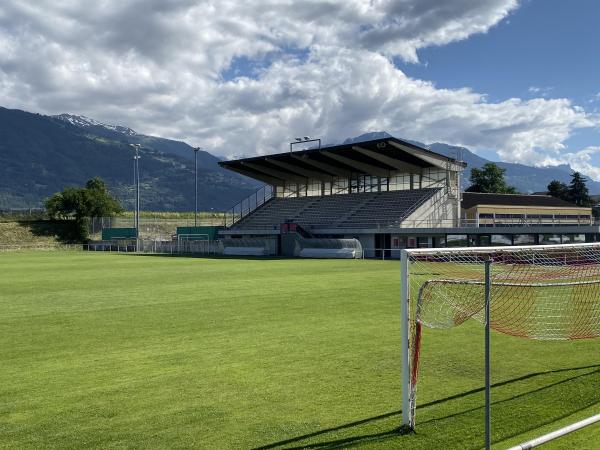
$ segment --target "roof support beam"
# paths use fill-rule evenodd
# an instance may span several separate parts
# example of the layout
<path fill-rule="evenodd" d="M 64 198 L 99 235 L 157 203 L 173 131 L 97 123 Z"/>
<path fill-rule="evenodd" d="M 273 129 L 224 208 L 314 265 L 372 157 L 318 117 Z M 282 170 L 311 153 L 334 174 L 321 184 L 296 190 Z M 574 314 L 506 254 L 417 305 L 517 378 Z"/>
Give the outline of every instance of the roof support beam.
<path fill-rule="evenodd" d="M 244 166 L 254 171 L 258 171 L 271 177 L 280 178 L 278 179 L 284 180 L 304 183 L 307 181 L 306 177 L 300 177 L 292 173 L 286 172 L 271 168 L 265 167 L 259 164 L 243 161 L 239 162 Z"/>
<path fill-rule="evenodd" d="M 320 153 L 343 164 L 355 168 L 359 171 L 364 172 L 370 175 L 374 175 L 384 177 L 388 177 L 390 171 L 379 167 L 352 159 L 345 156 L 338 155 L 334 153 L 326 151 Z"/>
<path fill-rule="evenodd" d="M 438 158 L 433 156 L 424 150 L 421 150 L 415 147 L 409 147 L 390 140 L 389 144 L 396 148 L 412 155 L 436 167 L 453 171 L 460 171 L 464 170 L 464 166 L 460 163 L 454 162 L 450 159 L 442 156 Z"/>
<path fill-rule="evenodd" d="M 395 159 L 383 154 L 356 145 L 351 148 L 356 151 L 377 161 L 381 162 L 398 170 L 406 170 L 411 171 L 415 173 L 421 173 L 422 168 L 413 164 Z"/>
<path fill-rule="evenodd" d="M 265 175 L 261 174 L 257 174 L 254 170 L 245 170 L 241 168 L 231 165 L 227 165 L 226 168 L 242 175 L 258 180 L 270 185 L 277 186 L 283 186 L 285 180 L 283 180 Z"/>
<path fill-rule="evenodd" d="M 336 176 L 349 178 L 351 176 L 351 172 L 341 168 L 333 166 L 323 162 L 312 159 L 307 156 L 300 156 L 292 154 L 292 158 L 294 158 L 325 172 L 331 174 L 331 176 Z"/>
<path fill-rule="evenodd" d="M 331 181 L 332 176 L 326 173 L 316 171 L 299 167 L 293 164 L 287 162 L 279 161 L 275 159 L 266 157 L 266 161 L 272 164 L 280 167 L 288 171 L 304 177 L 316 179 L 323 181 Z"/>

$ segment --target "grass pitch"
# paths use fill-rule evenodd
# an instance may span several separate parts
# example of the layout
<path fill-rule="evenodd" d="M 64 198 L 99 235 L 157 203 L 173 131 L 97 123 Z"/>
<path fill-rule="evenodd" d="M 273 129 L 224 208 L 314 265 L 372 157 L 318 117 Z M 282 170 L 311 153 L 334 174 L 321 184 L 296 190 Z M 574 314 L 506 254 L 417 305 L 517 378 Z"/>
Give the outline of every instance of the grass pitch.
<path fill-rule="evenodd" d="M 49 252 L 0 254 L 0 448 L 295 448 L 481 448 L 483 443 L 483 329 L 473 322 L 448 331 L 427 330 L 424 335 L 416 434 L 401 437 L 396 431 L 401 421 L 399 271 L 398 262 L 364 261 L 213 259 L 173 257 Z M 492 334 L 493 439 L 499 449 L 592 415 L 600 411 L 600 341 L 536 342 Z M 600 448 L 600 426 L 596 425 L 553 443 L 545 448 Z"/>

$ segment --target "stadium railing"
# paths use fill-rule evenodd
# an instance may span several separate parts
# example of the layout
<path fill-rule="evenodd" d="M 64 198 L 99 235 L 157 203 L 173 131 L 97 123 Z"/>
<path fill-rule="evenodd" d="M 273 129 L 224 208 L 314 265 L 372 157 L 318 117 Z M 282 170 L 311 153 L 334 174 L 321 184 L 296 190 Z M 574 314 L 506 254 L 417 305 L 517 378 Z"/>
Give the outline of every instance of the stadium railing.
<path fill-rule="evenodd" d="M 273 187 L 270 185 L 265 185 L 248 197 L 244 199 L 225 212 L 224 219 L 224 223 L 225 227 L 230 227 L 248 215 L 256 209 L 264 204 L 274 196 Z"/>
<path fill-rule="evenodd" d="M 401 249 L 397 248 L 362 248 L 362 259 L 383 259 L 381 260 L 392 259 L 399 260 L 400 258 Z"/>

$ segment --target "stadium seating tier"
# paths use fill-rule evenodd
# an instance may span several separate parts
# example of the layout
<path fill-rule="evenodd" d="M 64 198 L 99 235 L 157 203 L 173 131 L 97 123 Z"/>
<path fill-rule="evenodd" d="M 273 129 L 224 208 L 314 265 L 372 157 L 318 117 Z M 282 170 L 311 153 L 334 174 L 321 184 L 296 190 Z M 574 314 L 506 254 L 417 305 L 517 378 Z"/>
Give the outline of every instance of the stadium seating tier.
<path fill-rule="evenodd" d="M 398 225 L 420 205 L 435 194 L 441 188 L 425 188 L 421 189 L 382 192 L 284 198 L 273 198 L 257 209 L 233 225 L 231 230 L 269 230 L 278 229 L 281 223 L 294 222 L 308 229 L 317 228 L 377 228 Z"/>

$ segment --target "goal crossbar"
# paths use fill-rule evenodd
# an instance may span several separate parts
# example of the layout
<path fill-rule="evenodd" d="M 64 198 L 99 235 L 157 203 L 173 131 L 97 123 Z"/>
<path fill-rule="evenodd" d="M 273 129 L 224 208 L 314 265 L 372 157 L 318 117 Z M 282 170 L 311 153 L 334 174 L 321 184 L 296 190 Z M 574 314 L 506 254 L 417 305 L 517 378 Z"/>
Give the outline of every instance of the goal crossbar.
<path fill-rule="evenodd" d="M 591 245 L 600 248 L 600 242 L 596 243 L 584 243 L 562 244 L 527 245 L 507 246 L 465 247 L 453 247 L 402 249 L 401 251 L 411 255 L 428 254 L 444 254 L 465 252 L 474 253 L 482 253 L 484 254 L 497 252 L 506 253 L 512 253 L 527 250 L 563 250 L 573 248 L 589 248 Z"/>

